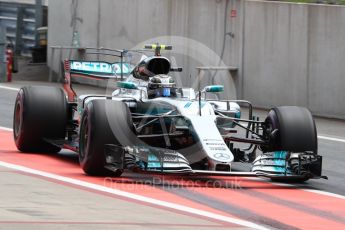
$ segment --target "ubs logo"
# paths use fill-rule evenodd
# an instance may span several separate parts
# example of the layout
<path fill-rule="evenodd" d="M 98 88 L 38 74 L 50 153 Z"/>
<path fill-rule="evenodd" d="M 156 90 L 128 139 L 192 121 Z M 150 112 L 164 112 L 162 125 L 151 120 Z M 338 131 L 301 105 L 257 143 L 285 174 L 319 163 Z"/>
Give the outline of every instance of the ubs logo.
<path fill-rule="evenodd" d="M 227 154 L 223 153 L 217 153 L 213 155 L 215 156 L 214 157 L 219 160 L 229 160 L 230 158 L 231 157 Z"/>

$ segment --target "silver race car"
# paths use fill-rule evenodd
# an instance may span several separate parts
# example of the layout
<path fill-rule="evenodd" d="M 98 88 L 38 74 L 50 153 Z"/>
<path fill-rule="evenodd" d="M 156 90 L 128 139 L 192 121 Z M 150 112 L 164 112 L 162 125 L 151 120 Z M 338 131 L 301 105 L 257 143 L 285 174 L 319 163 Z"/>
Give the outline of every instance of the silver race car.
<path fill-rule="evenodd" d="M 321 178 L 322 158 L 318 153 L 317 133 L 312 114 L 305 108 L 294 106 L 273 107 L 262 122 L 255 116 L 250 102 L 242 100 L 219 100 L 214 98 L 225 89 L 222 85 L 210 85 L 196 91 L 192 88 L 177 87 L 171 72 L 181 72 L 182 68 L 172 67 L 169 58 L 161 56 L 161 50 L 171 50 L 171 46 L 155 44 L 146 46 L 146 50 L 125 50 L 93 49 L 119 58 L 121 61 L 113 63 L 94 61 L 65 60 L 64 65 L 64 91 L 59 88 L 38 86 L 23 87 L 19 92 L 16 100 L 14 112 L 14 137 L 18 150 L 25 152 L 59 152 L 63 147 L 78 152 L 81 167 L 88 175 L 107 175 L 120 176 L 125 169 L 145 173 L 162 174 L 244 176 L 261 176 L 284 181 L 303 181 L 313 178 Z M 83 95 L 77 96 L 72 87 L 71 78 L 76 76 L 103 79 L 116 83 L 117 87 L 108 95 Z M 232 167 L 234 162 L 252 163 L 251 170 L 247 172 L 234 171 Z M 135 65 L 125 61 L 130 53 L 141 54 Z M 248 117 L 241 117 L 244 112 L 248 113 Z"/>

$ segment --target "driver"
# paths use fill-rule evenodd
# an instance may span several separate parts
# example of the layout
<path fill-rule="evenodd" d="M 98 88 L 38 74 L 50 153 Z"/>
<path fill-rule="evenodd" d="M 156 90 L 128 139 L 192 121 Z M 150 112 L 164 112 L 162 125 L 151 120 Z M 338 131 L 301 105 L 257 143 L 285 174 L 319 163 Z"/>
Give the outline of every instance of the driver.
<path fill-rule="evenodd" d="M 170 76 L 160 74 L 162 75 L 157 75 L 150 78 L 148 83 L 148 87 L 147 92 L 149 100 L 150 99 L 158 97 L 176 97 L 176 85 L 174 79 Z"/>

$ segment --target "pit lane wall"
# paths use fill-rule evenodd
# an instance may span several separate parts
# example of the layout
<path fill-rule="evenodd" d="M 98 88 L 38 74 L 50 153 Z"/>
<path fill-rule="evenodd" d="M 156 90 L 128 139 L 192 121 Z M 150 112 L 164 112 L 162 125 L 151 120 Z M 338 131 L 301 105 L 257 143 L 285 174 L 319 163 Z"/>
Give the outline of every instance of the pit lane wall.
<path fill-rule="evenodd" d="M 67 46 L 72 45 L 73 31 L 77 29 L 80 46 L 120 48 L 130 48 L 141 42 L 154 37 L 168 35 L 188 37 L 201 42 L 220 55 L 222 51 L 222 42 L 225 37 L 224 59 L 225 65 L 239 67 L 236 78 L 237 96 L 251 101 L 258 107 L 268 108 L 274 105 L 295 105 L 306 106 L 316 115 L 345 119 L 345 66 L 344 62 L 345 58 L 345 7 L 341 6 L 296 4 L 278 2 L 252 1 L 228 0 L 227 15 L 223 14 L 227 0 L 134 0 L 130 1 L 116 0 L 50 0 L 49 5 L 49 23 L 48 46 L 58 45 Z M 57 76 L 60 71 L 60 60 L 67 58 L 90 58 L 84 54 L 67 50 L 59 52 L 48 49 L 48 64 Z M 193 82 L 196 74 L 194 68 L 200 64 L 195 60 L 183 58 L 177 63 L 185 68 L 185 73 L 191 73 L 192 79 L 186 76 L 184 84 L 189 85 Z M 224 21 L 226 17 L 226 33 L 233 33 L 234 37 L 224 35 Z M 232 9 L 236 10 L 235 15 L 231 15 Z"/>
<path fill-rule="evenodd" d="M 240 0 L 167 0 L 61 0 L 49 0 L 48 27 L 49 25 L 48 46 L 72 46 L 73 31 L 78 31 L 78 37 L 81 47 L 103 47 L 119 49 L 129 49 L 146 40 L 161 36 L 178 36 L 190 38 L 200 42 L 220 54 L 223 46 L 223 39 L 226 38 L 223 59 L 227 65 L 238 67 L 241 63 L 240 48 L 242 37 L 240 32 L 241 18 L 239 14 L 235 17 L 230 17 L 230 9 L 239 9 L 242 4 Z M 58 49 L 54 51 L 50 48 L 48 52 L 48 64 L 53 70 L 54 80 L 60 76 L 60 61 L 66 58 L 84 59 L 96 59 L 96 55 L 84 55 L 80 52 L 65 50 L 61 53 Z M 217 60 L 211 60 L 214 62 L 201 64 L 197 59 L 176 56 L 176 65 L 183 66 L 185 75 L 182 79 L 184 85 L 188 86 L 194 84 L 197 73 L 195 67 L 202 65 L 214 66 L 219 64 Z M 234 32 L 236 37 L 232 38 L 223 32 Z M 87 81 L 93 84 L 102 84 L 102 82 Z M 105 57 L 108 61 L 115 60 L 110 57 Z M 210 78 L 210 74 L 206 74 L 206 78 Z"/>
<path fill-rule="evenodd" d="M 272 105 L 295 105 L 306 106 L 316 115 L 345 119 L 345 32 L 344 28 L 345 22 L 345 6 L 339 6 L 304 4 L 295 4 L 272 2 L 246 1 L 243 75 L 243 88 L 244 98 L 251 100 L 259 107 L 268 107 Z"/>

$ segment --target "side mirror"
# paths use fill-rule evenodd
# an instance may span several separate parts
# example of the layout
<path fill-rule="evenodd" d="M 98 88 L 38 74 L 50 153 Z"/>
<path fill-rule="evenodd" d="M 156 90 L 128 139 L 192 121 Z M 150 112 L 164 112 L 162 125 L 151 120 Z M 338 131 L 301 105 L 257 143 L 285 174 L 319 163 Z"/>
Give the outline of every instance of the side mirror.
<path fill-rule="evenodd" d="M 206 86 L 203 90 L 203 92 L 210 92 L 214 93 L 223 92 L 224 90 L 224 86 L 222 85 L 208 85 L 210 86 Z"/>
<path fill-rule="evenodd" d="M 175 68 L 170 68 L 170 72 L 182 72 L 183 70 L 183 68 L 181 67 L 173 67 Z"/>
<path fill-rule="evenodd" d="M 138 89 L 138 87 L 136 83 L 130 82 L 119 81 L 118 83 L 117 81 L 117 87 L 121 88 L 130 89 Z"/>

